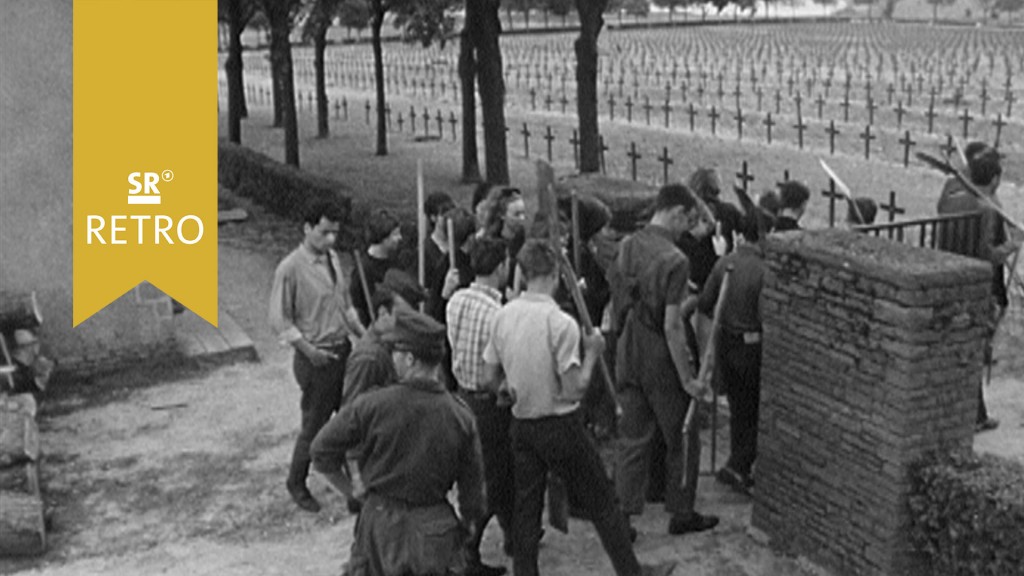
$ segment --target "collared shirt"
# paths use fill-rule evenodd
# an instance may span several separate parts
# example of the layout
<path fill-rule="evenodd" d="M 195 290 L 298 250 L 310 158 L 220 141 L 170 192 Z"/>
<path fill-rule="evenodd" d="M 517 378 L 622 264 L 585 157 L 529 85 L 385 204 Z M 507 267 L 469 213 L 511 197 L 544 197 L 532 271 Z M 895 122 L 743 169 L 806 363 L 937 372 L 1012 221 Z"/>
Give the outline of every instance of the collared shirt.
<path fill-rule="evenodd" d="M 724 331 L 733 334 L 745 332 L 760 332 L 762 324 L 759 301 L 766 267 L 762 248 L 752 244 L 740 244 L 734 252 L 727 255 L 716 263 L 698 300 L 698 309 L 709 317 L 713 316 L 716 303 L 719 297 L 725 269 L 730 265 L 734 266 L 729 280 L 728 292 L 725 296 L 722 309 L 721 326 Z"/>
<path fill-rule="evenodd" d="M 458 484 L 460 511 L 464 517 L 479 518 L 483 511 L 483 487 L 481 447 L 473 413 L 438 382 L 424 379 L 411 380 L 365 393 L 346 406 L 324 426 L 312 443 L 311 454 L 316 469 L 328 473 L 342 471 L 347 453 L 359 454 L 358 463 L 367 492 L 402 502 L 415 508 L 445 503 L 446 495 L 454 483 Z"/>
<path fill-rule="evenodd" d="M 528 292 L 524 292 L 516 299 L 502 307 L 496 314 L 491 338 L 484 352 L 485 363 L 502 365 L 509 388 L 514 392 L 516 400 L 512 407 L 512 415 L 519 419 L 531 419 L 571 413 L 578 408 L 579 403 L 566 401 L 561 396 L 561 376 L 575 366 L 580 366 L 580 331 L 573 318 L 561 310 L 551 296 Z"/>
<path fill-rule="evenodd" d="M 675 244 L 670 231 L 663 227 L 648 225 L 622 241 L 613 270 L 613 294 L 631 294 L 625 303 L 622 296 L 616 296 L 616 314 L 622 326 L 616 349 L 616 380 L 621 385 L 662 385 L 678 389 L 679 378 L 664 332 L 666 306 L 681 305 L 686 296 L 689 277 L 689 261 Z"/>
<path fill-rule="evenodd" d="M 377 329 L 371 328 L 356 342 L 346 364 L 343 389 L 343 405 L 348 405 L 356 398 L 366 392 L 387 386 L 398 379 L 391 356 L 391 352 L 383 342 Z"/>
<path fill-rule="evenodd" d="M 483 357 L 483 352 L 491 337 L 495 315 L 501 307 L 501 293 L 493 288 L 473 281 L 469 287 L 458 291 L 453 294 L 446 309 L 447 331 L 452 353 L 452 370 L 460 387 L 472 391 L 480 390 L 485 378 L 485 363 Z"/>
<path fill-rule="evenodd" d="M 303 338 L 315 346 L 329 346 L 344 342 L 350 332 L 346 314 L 351 305 L 348 295 L 348 284 L 341 272 L 342 268 L 337 254 L 333 249 L 322 255 L 316 254 L 303 244 L 284 258 L 275 271 L 269 306 L 269 319 L 271 326 L 282 342 L 291 343 Z M 328 264 L 328 257 L 333 267 L 336 279 L 332 279 Z"/>

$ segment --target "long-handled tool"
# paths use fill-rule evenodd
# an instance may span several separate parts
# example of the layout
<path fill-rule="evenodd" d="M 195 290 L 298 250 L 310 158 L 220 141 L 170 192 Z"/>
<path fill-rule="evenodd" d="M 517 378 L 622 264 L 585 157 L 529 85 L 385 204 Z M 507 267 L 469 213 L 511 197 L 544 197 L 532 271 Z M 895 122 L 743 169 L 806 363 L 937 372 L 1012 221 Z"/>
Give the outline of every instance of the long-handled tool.
<path fill-rule="evenodd" d="M 725 267 L 720 289 L 714 310 L 712 323 L 709 335 L 702 358 L 699 372 L 696 379 L 698 388 L 706 390 L 711 390 L 711 379 L 716 368 L 716 360 L 718 337 L 721 326 L 721 319 L 733 269 L 732 264 Z M 698 419 L 700 405 L 706 399 L 691 395 L 692 398 L 683 423 L 684 469 L 691 469 L 694 459 L 699 458 L 699 443 L 694 441 L 691 435 L 700 433 L 695 428 L 695 423 Z M 683 488 L 687 488 L 687 480 L 688 474 L 684 472 L 682 478 Z M 717 430 L 713 427 L 711 432 L 714 439 Z"/>

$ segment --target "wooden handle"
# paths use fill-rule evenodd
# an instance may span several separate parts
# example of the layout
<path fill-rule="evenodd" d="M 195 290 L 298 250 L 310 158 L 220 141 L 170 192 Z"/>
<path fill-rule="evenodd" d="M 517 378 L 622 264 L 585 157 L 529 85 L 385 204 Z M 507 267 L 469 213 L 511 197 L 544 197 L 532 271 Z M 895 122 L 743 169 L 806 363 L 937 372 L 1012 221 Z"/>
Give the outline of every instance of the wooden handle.
<path fill-rule="evenodd" d="M 364 299 L 367 306 L 368 314 L 371 323 L 375 322 L 376 318 L 372 303 L 372 295 L 370 294 L 367 279 L 360 255 L 359 250 L 353 250 L 353 255 L 361 287 L 364 295 Z"/>

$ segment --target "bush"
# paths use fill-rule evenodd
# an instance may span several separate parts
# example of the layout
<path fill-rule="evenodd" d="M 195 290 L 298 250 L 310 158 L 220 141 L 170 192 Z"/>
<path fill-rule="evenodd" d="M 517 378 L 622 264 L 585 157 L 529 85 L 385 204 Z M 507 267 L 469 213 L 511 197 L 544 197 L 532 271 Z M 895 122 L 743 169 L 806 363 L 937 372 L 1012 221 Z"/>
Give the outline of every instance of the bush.
<path fill-rule="evenodd" d="M 323 177 L 311 174 L 281 163 L 245 147 L 221 140 L 218 144 L 218 180 L 239 195 L 250 199 L 276 214 L 299 222 L 307 205 L 314 200 L 333 197 L 345 210 L 342 239 L 338 242 L 343 246 L 355 238 L 361 237 L 361 233 L 352 227 L 352 203 L 346 187 L 340 183 Z"/>
<path fill-rule="evenodd" d="M 910 506 L 912 521 L 911 538 L 916 548 L 931 559 L 933 573 L 941 575 L 983 575 L 1000 576 L 1019 575 L 1024 565 L 1024 467 L 1021 463 L 992 456 L 969 453 L 931 454 L 911 470 L 912 487 Z"/>

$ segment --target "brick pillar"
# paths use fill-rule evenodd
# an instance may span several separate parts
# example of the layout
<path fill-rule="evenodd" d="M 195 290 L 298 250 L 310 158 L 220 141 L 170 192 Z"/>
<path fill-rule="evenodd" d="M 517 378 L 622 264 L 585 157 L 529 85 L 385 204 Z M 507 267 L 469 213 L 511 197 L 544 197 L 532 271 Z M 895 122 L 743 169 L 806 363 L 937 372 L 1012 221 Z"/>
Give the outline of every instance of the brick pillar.
<path fill-rule="evenodd" d="M 907 541 L 909 468 L 923 453 L 941 446 L 971 447 L 988 314 L 991 267 L 979 261 L 839 230 L 780 234 L 768 241 L 766 278 L 762 299 L 764 332 L 760 428 L 753 524 L 768 535 L 773 546 L 805 556 L 842 575 L 914 575 L 922 563 L 911 552 Z"/>

